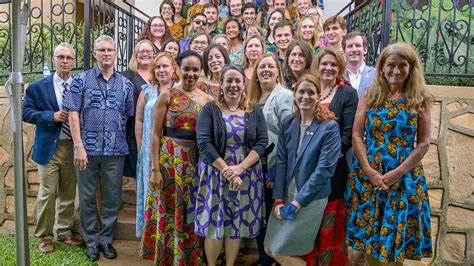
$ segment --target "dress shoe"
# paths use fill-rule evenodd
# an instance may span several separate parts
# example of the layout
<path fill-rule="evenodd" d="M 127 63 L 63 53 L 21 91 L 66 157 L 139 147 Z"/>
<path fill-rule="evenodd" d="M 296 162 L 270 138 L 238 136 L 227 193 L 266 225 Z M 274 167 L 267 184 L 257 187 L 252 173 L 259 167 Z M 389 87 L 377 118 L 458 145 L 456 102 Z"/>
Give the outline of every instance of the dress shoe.
<path fill-rule="evenodd" d="M 68 236 L 61 240 L 61 241 L 70 246 L 79 246 L 83 243 L 81 241 L 76 238 L 72 235 Z"/>
<path fill-rule="evenodd" d="M 42 238 L 44 239 L 40 239 L 37 246 L 39 251 L 43 253 L 50 253 L 54 251 L 54 246 L 52 240 L 47 238 Z"/>
<path fill-rule="evenodd" d="M 101 244 L 99 247 L 101 251 L 102 251 L 105 258 L 110 259 L 114 259 L 118 256 L 117 255 L 116 249 L 111 245 L 113 244 Z"/>
<path fill-rule="evenodd" d="M 96 261 L 100 258 L 99 247 L 100 246 L 89 246 L 91 247 L 87 247 L 87 254 L 88 258 L 92 261 Z"/>

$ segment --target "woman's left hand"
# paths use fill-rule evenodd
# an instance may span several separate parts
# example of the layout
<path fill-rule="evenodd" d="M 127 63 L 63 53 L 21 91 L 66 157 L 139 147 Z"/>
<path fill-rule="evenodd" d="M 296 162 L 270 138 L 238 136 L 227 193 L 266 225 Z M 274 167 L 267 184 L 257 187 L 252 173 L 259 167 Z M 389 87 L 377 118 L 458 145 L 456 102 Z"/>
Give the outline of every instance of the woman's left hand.
<path fill-rule="evenodd" d="M 398 180 L 402 175 L 399 170 L 395 169 L 384 174 L 381 179 L 387 187 L 389 187 L 396 183 Z"/>
<path fill-rule="evenodd" d="M 232 165 L 228 167 L 224 173 L 224 176 L 228 179 L 232 176 L 241 176 L 242 174 L 245 170 L 240 164 L 236 164 L 238 165 Z"/>

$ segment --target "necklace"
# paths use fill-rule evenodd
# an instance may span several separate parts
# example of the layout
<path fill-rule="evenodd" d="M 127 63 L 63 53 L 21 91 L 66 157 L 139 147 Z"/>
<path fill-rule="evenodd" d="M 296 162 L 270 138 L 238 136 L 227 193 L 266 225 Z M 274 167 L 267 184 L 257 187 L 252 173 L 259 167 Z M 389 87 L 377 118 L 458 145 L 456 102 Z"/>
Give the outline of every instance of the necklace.
<path fill-rule="evenodd" d="M 318 101 L 322 102 L 330 97 L 334 90 L 337 88 L 337 84 L 335 84 L 330 90 L 327 95 L 319 99 L 321 100 Z"/>
<path fill-rule="evenodd" d="M 191 99 L 194 100 L 194 97 L 195 99 L 198 95 L 199 94 L 195 92 L 195 89 L 194 89 L 190 91 L 188 91 L 183 88 L 184 89 L 182 89 L 185 94 Z"/>
<path fill-rule="evenodd" d="M 224 101 L 224 103 L 228 109 L 232 112 L 237 112 L 239 108 L 237 105 L 237 107 L 233 109 L 229 107 L 227 103 Z"/>

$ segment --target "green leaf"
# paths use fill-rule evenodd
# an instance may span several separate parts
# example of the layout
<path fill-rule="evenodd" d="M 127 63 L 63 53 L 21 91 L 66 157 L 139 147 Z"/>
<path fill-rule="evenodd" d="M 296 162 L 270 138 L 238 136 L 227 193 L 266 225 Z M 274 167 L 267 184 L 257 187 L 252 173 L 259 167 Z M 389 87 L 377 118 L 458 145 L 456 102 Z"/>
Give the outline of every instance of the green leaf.
<path fill-rule="evenodd" d="M 324 217 L 323 220 L 322 225 L 322 229 L 326 229 L 330 228 L 334 226 L 334 224 L 336 217 L 336 213 L 330 213 L 330 214 Z"/>

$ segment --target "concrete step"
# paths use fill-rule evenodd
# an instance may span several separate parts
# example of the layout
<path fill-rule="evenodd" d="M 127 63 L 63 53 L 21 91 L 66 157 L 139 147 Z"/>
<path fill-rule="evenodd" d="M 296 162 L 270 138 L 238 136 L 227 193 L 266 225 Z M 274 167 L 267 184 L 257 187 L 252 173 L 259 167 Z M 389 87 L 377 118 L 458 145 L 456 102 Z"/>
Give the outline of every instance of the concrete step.
<path fill-rule="evenodd" d="M 135 235 L 136 228 L 135 223 L 136 225 L 136 206 L 127 204 L 124 204 L 122 209 L 119 214 L 117 224 L 116 231 L 114 239 L 119 240 L 129 240 L 134 241 L 139 240 Z"/>
<path fill-rule="evenodd" d="M 136 225 L 136 206 L 132 205 L 124 204 L 122 209 L 119 214 L 116 231 L 114 238 L 118 240 L 139 240 L 135 235 Z M 256 241 L 253 239 L 243 238 L 241 244 L 241 248 L 248 249 L 257 249 Z"/>
<path fill-rule="evenodd" d="M 109 260 L 101 256 L 99 260 L 97 261 L 99 266 L 118 266 L 125 265 L 123 266 L 138 265 L 153 265 L 153 261 L 141 259 L 138 254 L 139 241 L 129 241 L 117 240 L 112 243 L 116 249 L 118 254 L 117 258 L 113 260 Z M 254 264 L 258 259 L 258 254 L 256 250 L 252 249 L 245 249 L 241 248 L 239 251 L 239 254 L 235 263 L 236 266 L 249 266 Z"/>
<path fill-rule="evenodd" d="M 122 189 L 122 200 L 124 204 L 135 205 L 136 205 L 136 192 L 135 179 L 126 177 L 124 177 Z"/>

